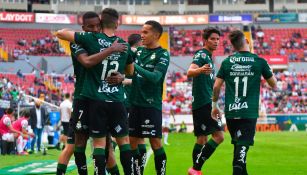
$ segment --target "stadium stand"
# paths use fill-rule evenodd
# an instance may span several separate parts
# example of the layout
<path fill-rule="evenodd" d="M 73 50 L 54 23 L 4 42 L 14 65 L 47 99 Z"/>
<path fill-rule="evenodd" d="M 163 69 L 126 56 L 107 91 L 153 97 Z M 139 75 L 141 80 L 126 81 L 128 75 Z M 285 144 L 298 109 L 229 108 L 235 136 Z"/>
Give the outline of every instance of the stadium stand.
<path fill-rule="evenodd" d="M 265 110 L 265 113 L 269 114 L 292 113 L 303 113 L 307 112 L 306 98 L 307 92 L 307 84 L 303 80 L 307 78 L 307 73 L 303 72 L 299 73 L 285 71 L 283 72 L 276 72 L 275 75 L 277 79 L 277 83 L 278 87 L 277 91 L 271 91 L 268 85 L 263 85 L 261 89 L 261 101 L 263 105 L 260 110 Z M 187 78 L 186 74 L 178 72 L 169 73 L 166 81 L 167 85 L 167 93 L 175 96 L 174 102 L 177 106 L 176 113 L 179 114 L 191 114 L 192 88 L 192 79 Z M 224 106 L 224 91 L 223 89 L 221 95 L 222 97 L 221 106 Z"/>
<path fill-rule="evenodd" d="M 262 29 L 258 26 L 253 32 L 254 44 L 253 42 L 255 54 L 264 55 L 288 55 L 289 61 L 292 62 L 298 62 L 307 61 L 306 54 L 307 56 L 307 28 L 295 29 L 291 28 L 283 29 Z M 202 48 L 202 30 L 183 30 L 176 28 L 172 28 L 170 31 L 171 55 L 176 56 L 193 55 L 198 49 Z M 231 26 L 219 29 L 223 32 L 220 41 L 222 47 L 219 47 L 215 53 L 216 56 L 228 55 L 232 53 L 232 49 L 229 42 L 227 37 L 229 32 L 236 27 Z"/>

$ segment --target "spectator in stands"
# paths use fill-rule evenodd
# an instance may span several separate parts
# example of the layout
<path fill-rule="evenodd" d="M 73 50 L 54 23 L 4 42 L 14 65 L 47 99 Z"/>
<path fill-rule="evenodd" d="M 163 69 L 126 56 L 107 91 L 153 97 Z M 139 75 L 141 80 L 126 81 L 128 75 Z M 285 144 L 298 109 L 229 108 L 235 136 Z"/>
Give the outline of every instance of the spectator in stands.
<path fill-rule="evenodd" d="M 4 45 L 4 41 L 0 36 L 0 46 Z"/>
<path fill-rule="evenodd" d="M 40 150 L 41 142 L 41 138 L 43 129 L 46 122 L 48 118 L 47 112 L 45 108 L 46 107 L 41 106 L 41 102 L 37 100 L 35 101 L 35 105 L 34 107 L 30 109 L 30 122 L 29 122 L 33 131 L 35 135 L 35 136 L 32 141 L 31 146 L 31 153 L 35 152 L 34 151 L 35 141 L 37 144 L 37 151 L 42 151 Z"/>
<path fill-rule="evenodd" d="M 257 40 L 258 40 L 261 45 L 264 40 L 264 37 L 265 35 L 262 29 L 261 28 L 257 31 L 256 36 L 257 36 Z"/>
<path fill-rule="evenodd" d="M 288 9 L 283 5 L 282 8 L 282 13 L 288 13 Z"/>
<path fill-rule="evenodd" d="M 17 73 L 16 73 L 19 78 L 24 78 L 23 73 L 22 75 L 21 69 L 18 69 Z"/>

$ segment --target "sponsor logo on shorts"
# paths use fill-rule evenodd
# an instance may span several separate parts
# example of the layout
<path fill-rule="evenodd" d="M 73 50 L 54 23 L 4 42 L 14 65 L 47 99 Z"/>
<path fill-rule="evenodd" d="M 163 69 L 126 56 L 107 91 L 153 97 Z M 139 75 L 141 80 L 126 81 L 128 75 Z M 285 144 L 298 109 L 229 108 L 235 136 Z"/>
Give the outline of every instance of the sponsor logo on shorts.
<path fill-rule="evenodd" d="M 203 124 L 202 123 L 201 128 L 204 132 L 206 130 L 206 126 Z"/>
<path fill-rule="evenodd" d="M 100 133 L 100 131 L 92 130 L 92 133 L 96 133 L 94 134 Z"/>
<path fill-rule="evenodd" d="M 238 130 L 237 133 L 237 134 L 238 139 L 241 135 L 242 137 L 242 134 L 240 130 Z"/>
<path fill-rule="evenodd" d="M 123 128 L 119 125 L 118 125 L 114 128 L 117 133 L 119 133 L 122 129 Z"/>
<path fill-rule="evenodd" d="M 155 136 L 156 134 L 156 130 L 151 130 L 153 131 L 142 131 L 142 134 L 145 135 L 150 135 Z"/>

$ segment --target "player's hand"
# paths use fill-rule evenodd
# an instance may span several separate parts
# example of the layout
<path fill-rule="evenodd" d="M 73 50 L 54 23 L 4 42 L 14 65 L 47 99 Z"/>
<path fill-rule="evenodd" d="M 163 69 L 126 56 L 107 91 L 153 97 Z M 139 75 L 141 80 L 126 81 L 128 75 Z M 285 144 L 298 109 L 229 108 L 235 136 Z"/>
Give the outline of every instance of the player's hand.
<path fill-rule="evenodd" d="M 207 75 L 211 74 L 212 73 L 212 69 L 209 64 L 206 64 L 200 68 L 201 72 Z"/>
<path fill-rule="evenodd" d="M 116 39 L 113 43 L 110 48 L 111 48 L 113 52 L 123 52 L 127 51 L 127 45 L 124 43 L 118 43 L 118 39 Z"/>
<path fill-rule="evenodd" d="M 117 72 L 113 72 L 110 74 L 112 75 L 106 78 L 107 83 L 111 84 L 112 85 L 116 85 L 122 83 L 122 80 L 123 82 L 125 78 L 121 73 Z"/>
<path fill-rule="evenodd" d="M 212 118 L 217 121 L 221 118 L 221 113 L 219 109 L 217 108 L 212 108 L 211 115 Z"/>

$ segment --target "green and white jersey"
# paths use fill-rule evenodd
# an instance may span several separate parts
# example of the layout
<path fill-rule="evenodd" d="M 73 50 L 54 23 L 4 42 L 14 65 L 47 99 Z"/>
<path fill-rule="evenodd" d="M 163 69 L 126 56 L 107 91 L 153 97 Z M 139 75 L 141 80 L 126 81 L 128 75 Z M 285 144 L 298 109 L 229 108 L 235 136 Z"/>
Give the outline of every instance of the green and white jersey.
<path fill-rule="evenodd" d="M 270 67 L 265 59 L 258 57 L 258 55 L 247 52 L 238 52 L 228 57 L 223 61 L 220 69 L 217 76 L 225 81 L 226 86 L 225 95 L 225 114 L 226 118 L 258 118 L 259 97 L 260 91 L 261 75 L 266 79 L 270 79 L 273 75 Z"/>
<path fill-rule="evenodd" d="M 154 83 L 146 79 L 136 72 L 133 77 L 132 82 L 132 87 L 130 96 L 130 100 L 131 104 L 138 106 L 145 107 L 153 107 L 159 110 L 162 110 L 162 102 L 163 84 L 167 71 L 169 64 L 170 56 L 167 50 L 160 47 L 153 49 L 148 49 L 143 47 L 139 47 L 136 52 L 136 58 L 135 63 L 144 69 L 152 72 L 157 71 L 161 72 L 162 76 L 160 80 L 156 83 Z"/>
<path fill-rule="evenodd" d="M 121 53 L 114 53 L 109 56 L 100 63 L 86 70 L 85 78 L 82 90 L 81 95 L 87 97 L 91 99 L 105 101 L 120 101 L 120 102 L 124 101 L 124 90 L 122 84 L 116 85 L 111 85 L 106 82 L 106 78 L 110 76 L 112 72 L 119 72 L 123 74 L 125 70 L 126 65 L 133 62 L 132 56 L 129 51 Z M 119 43 L 126 43 L 124 40 L 116 36 L 110 37 L 102 33 L 98 33 L 84 32 L 78 33 L 78 31 L 75 35 L 75 42 L 83 47 L 88 53 L 90 55 L 98 53 L 111 46 L 117 38 Z M 131 48 L 129 46 L 128 50 Z"/>
<path fill-rule="evenodd" d="M 200 67 L 204 66 L 205 64 L 209 64 L 213 71 L 210 75 L 202 74 L 199 75 L 195 77 L 193 77 L 192 92 L 192 98 L 193 96 L 192 105 L 192 109 L 194 110 L 199 108 L 207 104 L 212 102 L 212 95 L 214 80 L 214 74 L 215 68 L 212 59 L 212 55 L 209 51 L 205 49 L 201 49 L 195 53 L 192 63 L 197 65 Z"/>
<path fill-rule="evenodd" d="M 70 46 L 71 51 L 71 55 L 74 72 L 76 78 L 75 87 L 74 95 L 74 99 L 82 99 L 81 93 L 85 77 L 85 68 L 77 59 L 78 56 L 83 53 L 87 53 L 80 45 L 71 43 Z"/>

